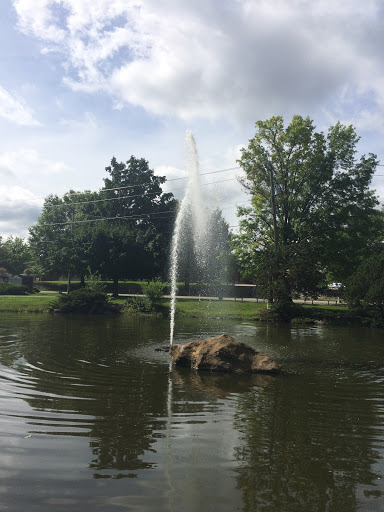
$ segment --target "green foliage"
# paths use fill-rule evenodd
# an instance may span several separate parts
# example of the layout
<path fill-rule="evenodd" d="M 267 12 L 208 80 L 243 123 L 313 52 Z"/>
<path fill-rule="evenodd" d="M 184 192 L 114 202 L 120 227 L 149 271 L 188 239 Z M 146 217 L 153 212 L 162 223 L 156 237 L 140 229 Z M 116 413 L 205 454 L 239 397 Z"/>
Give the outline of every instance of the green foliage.
<path fill-rule="evenodd" d="M 257 121 L 255 137 L 249 141 L 248 148 L 243 149 L 239 163 L 246 173 L 242 183 L 250 195 L 251 207 L 239 208 L 240 224 L 240 234 L 233 238 L 233 246 L 237 260 L 244 276 L 261 286 L 271 300 L 284 303 L 297 293 L 307 296 L 315 297 L 321 292 L 330 276 L 333 281 L 343 282 L 357 267 L 381 242 L 384 232 L 383 214 L 377 209 L 378 201 L 369 186 L 378 162 L 375 155 L 363 156 L 357 162 L 356 157 L 358 138 L 352 126 L 345 127 L 339 123 L 330 128 L 327 135 L 315 131 L 312 119 L 295 116 L 285 129 L 282 117 L 273 117 L 266 121 Z"/>
<path fill-rule="evenodd" d="M 88 273 L 85 277 L 86 281 L 86 288 L 96 293 L 106 293 L 106 285 L 102 280 L 99 272 L 95 271 L 97 272 L 92 273 L 91 269 L 88 267 Z"/>
<path fill-rule="evenodd" d="M 20 238 L 10 236 L 3 242 L 0 236 L 0 266 L 6 269 L 10 274 L 17 275 L 24 273 L 24 269 L 32 265 L 32 256 L 29 245 Z"/>
<path fill-rule="evenodd" d="M 153 308 L 151 303 L 147 297 L 129 297 L 125 300 L 124 305 L 124 309 L 128 311 L 138 312 L 143 313 L 149 313 L 153 312 Z"/>
<path fill-rule="evenodd" d="M 231 255 L 229 226 L 223 217 L 221 210 L 217 209 L 207 213 L 207 224 L 206 229 L 208 235 L 204 241 L 204 253 L 200 255 L 196 244 L 193 226 L 194 219 L 191 210 L 187 211 L 181 227 L 181 235 L 179 241 L 178 253 L 179 257 L 178 279 L 184 282 L 188 293 L 188 290 L 191 283 L 212 283 L 216 281 L 227 281 L 229 277 L 234 274 L 233 265 L 233 259 Z"/>
<path fill-rule="evenodd" d="M 363 311 L 369 311 L 375 309 L 382 319 L 384 319 L 384 251 L 373 255 L 362 263 L 356 272 L 346 281 L 345 286 L 344 295 L 347 302 L 350 307 L 359 309 Z"/>
<path fill-rule="evenodd" d="M 115 311 L 116 309 L 110 302 L 109 296 L 104 292 L 97 291 L 86 287 L 71 291 L 67 294 L 60 294 L 59 298 L 52 306 L 53 309 L 57 309 L 64 313 L 102 313 Z"/>
<path fill-rule="evenodd" d="M 143 292 L 151 307 L 151 308 L 155 308 L 159 306 L 163 302 L 163 298 L 165 283 L 161 282 L 161 281 L 157 279 L 146 283 L 142 283 L 142 288 Z"/>
<path fill-rule="evenodd" d="M 105 186 L 98 192 L 85 191 L 81 192 L 70 191 L 61 198 L 53 195 L 46 198 L 41 216 L 36 225 L 30 229 L 30 241 L 35 260 L 39 262 L 46 274 L 64 275 L 69 272 L 73 275 L 84 276 L 90 267 L 92 272 L 99 272 L 116 283 L 115 294 L 118 280 L 129 278 L 149 278 L 165 271 L 176 205 L 172 194 L 163 194 L 161 186 L 165 181 L 165 177 L 156 176 L 145 159 L 137 159 L 133 156 L 125 163 L 119 163 L 114 157 L 106 170 L 110 177 L 104 180 Z"/>
<path fill-rule="evenodd" d="M 104 197 L 110 201 L 103 203 L 107 215 L 111 217 L 121 217 L 114 222 L 128 228 L 133 235 L 136 248 L 140 248 L 140 253 L 134 265 L 126 265 L 126 275 L 120 277 L 141 278 L 150 278 L 156 275 L 165 274 L 176 209 L 176 201 L 171 193 L 163 193 L 162 186 L 165 181 L 165 177 L 155 175 L 153 170 L 149 168 L 148 161 L 131 156 L 125 163 L 119 162 L 113 156 L 110 166 L 105 168 L 110 177 L 104 180 Z"/>
<path fill-rule="evenodd" d="M 292 319 L 303 316 L 303 310 L 302 306 L 298 305 L 291 301 L 289 302 L 276 301 L 272 303 L 269 303 L 267 308 L 262 311 L 262 319 L 268 321 L 272 321 L 291 322 Z"/>
<path fill-rule="evenodd" d="M 9 283 L 2 283 L 1 281 L 0 286 L 0 295 L 25 295 L 27 292 L 27 286 Z"/>

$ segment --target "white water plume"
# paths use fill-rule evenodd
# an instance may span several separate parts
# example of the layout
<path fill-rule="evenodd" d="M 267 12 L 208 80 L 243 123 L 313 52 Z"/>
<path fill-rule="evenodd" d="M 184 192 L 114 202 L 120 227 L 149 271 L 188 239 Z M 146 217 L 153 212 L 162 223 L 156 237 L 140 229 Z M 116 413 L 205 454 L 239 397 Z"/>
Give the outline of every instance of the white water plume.
<path fill-rule="evenodd" d="M 202 200 L 198 158 L 196 144 L 192 132 L 187 130 L 185 140 L 185 162 L 188 173 L 188 181 L 184 196 L 181 202 L 176 219 L 173 233 L 171 255 L 171 267 L 170 276 L 171 284 L 170 339 L 170 345 L 173 344 L 175 320 L 175 316 L 177 285 L 179 266 L 181 240 L 183 233 L 183 229 L 187 220 L 187 214 L 191 211 L 192 219 L 192 234 L 194 246 L 198 259 L 202 261 L 205 259 L 207 247 L 206 241 L 207 233 L 207 213 Z"/>

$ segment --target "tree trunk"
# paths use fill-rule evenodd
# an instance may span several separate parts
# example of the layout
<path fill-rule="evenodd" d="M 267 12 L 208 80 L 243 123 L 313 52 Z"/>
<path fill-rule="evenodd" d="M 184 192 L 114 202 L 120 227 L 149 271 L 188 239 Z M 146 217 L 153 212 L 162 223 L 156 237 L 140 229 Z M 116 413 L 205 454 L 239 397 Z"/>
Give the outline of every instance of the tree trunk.
<path fill-rule="evenodd" d="M 80 277 L 81 283 L 81 287 L 84 288 L 85 286 L 85 278 L 84 274 L 81 274 Z"/>
<path fill-rule="evenodd" d="M 118 297 L 118 277 L 114 277 L 113 279 L 112 294 L 113 297 L 116 298 Z"/>

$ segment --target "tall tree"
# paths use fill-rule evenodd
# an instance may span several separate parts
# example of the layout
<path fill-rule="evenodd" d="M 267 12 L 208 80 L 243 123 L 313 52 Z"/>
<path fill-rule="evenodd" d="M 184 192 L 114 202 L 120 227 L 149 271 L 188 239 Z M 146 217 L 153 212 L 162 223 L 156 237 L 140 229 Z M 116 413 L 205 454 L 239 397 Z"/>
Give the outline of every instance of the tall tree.
<path fill-rule="evenodd" d="M 218 282 L 226 282 L 230 274 L 231 260 L 230 236 L 228 224 L 223 217 L 221 209 L 216 209 L 211 211 L 207 210 L 206 215 L 207 222 L 205 228 L 207 235 L 204 239 L 204 243 L 203 252 L 199 252 L 194 239 L 192 212 L 187 210 L 181 230 L 181 234 L 179 244 L 179 279 L 185 282 L 186 293 L 189 293 L 189 285 L 191 281 L 214 285 L 212 289 L 217 289 Z"/>
<path fill-rule="evenodd" d="M 235 240 L 236 252 L 240 265 L 246 275 L 263 286 L 271 301 L 281 303 L 290 302 L 294 291 L 309 295 L 318 293 L 327 276 L 332 276 L 334 281 L 342 281 L 352 273 L 362 259 L 380 244 L 383 234 L 382 216 L 377 208 L 378 200 L 369 186 L 378 162 L 376 156 L 372 154 L 356 159 L 358 137 L 353 127 L 338 123 L 329 129 L 327 134 L 316 132 L 312 119 L 295 116 L 285 129 L 282 116 L 256 122 L 256 133 L 242 153 L 239 163 L 246 174 L 242 182 L 251 199 L 251 207 L 239 208 L 240 224 L 240 233 Z"/>
<path fill-rule="evenodd" d="M 171 193 L 163 193 L 162 186 L 167 179 L 163 176 L 157 176 L 149 166 L 148 161 L 131 156 L 127 163 L 119 162 L 113 156 L 110 166 L 105 168 L 110 177 L 104 180 L 105 185 L 101 191 L 106 199 L 104 206 L 104 213 L 110 217 L 117 217 L 116 222 L 128 227 L 135 236 L 136 244 L 141 245 L 151 258 L 152 263 L 149 267 L 146 259 L 142 277 L 151 277 L 165 274 L 168 266 L 169 252 L 176 208 L 176 201 Z"/>
<path fill-rule="evenodd" d="M 56 195 L 49 195 L 44 202 L 42 213 L 36 224 L 30 228 L 30 244 L 36 260 L 41 265 L 44 272 L 48 274 L 63 275 L 68 273 L 83 276 L 87 270 L 92 249 L 89 237 L 91 229 L 90 225 L 98 218 L 102 216 L 99 205 L 99 192 L 76 192 L 71 190 L 61 198 Z"/>
<path fill-rule="evenodd" d="M 0 267 L 4 268 L 11 274 L 18 275 L 23 273 L 25 269 L 31 266 L 32 261 L 32 257 L 29 245 L 20 237 L 14 237 L 10 236 L 4 242 L 0 236 Z"/>
<path fill-rule="evenodd" d="M 47 197 L 44 204 L 42 214 L 36 225 L 30 229 L 30 243 L 36 258 L 40 263 L 46 273 L 65 274 L 84 276 L 89 266 L 92 272 L 98 271 L 114 280 L 116 294 L 118 279 L 123 278 L 149 278 L 164 273 L 167 266 L 169 245 L 176 203 L 172 194 L 163 194 L 161 186 L 165 181 L 165 177 L 155 176 L 145 160 L 132 157 L 126 164 L 120 163 L 114 158 L 106 169 L 111 177 L 105 179 L 105 186 L 98 192 L 85 191 L 81 192 L 70 191 L 61 198 L 53 195 Z"/>

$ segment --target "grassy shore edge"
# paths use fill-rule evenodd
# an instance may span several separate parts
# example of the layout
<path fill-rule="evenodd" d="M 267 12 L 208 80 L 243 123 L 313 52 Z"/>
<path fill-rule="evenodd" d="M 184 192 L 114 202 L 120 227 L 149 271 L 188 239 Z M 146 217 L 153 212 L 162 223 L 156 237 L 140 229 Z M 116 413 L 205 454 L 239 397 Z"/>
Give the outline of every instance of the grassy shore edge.
<path fill-rule="evenodd" d="M 236 301 L 180 300 L 176 304 L 176 313 L 177 317 L 191 318 L 220 319 L 228 319 L 242 321 L 258 321 L 266 319 L 266 303 L 261 303 Z M 48 313 L 58 295 L 59 294 L 53 293 L 46 294 L 42 293 L 32 295 L 14 296 L 6 295 L 0 296 L 0 313 Z M 336 323 L 349 323 L 355 320 L 351 312 L 345 306 L 329 305 L 304 305 L 302 308 L 303 313 L 300 318 L 296 319 L 296 323 L 304 323 L 308 321 Z M 125 297 L 111 300 L 117 304 L 124 305 L 125 301 Z M 169 310 L 169 301 L 163 302 L 163 310 Z"/>

